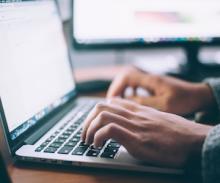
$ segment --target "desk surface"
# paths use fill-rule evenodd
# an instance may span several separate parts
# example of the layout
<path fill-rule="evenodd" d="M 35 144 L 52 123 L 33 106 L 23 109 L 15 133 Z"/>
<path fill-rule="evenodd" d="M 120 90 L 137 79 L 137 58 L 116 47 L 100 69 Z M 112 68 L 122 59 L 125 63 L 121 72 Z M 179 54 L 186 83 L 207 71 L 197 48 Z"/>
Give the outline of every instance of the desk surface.
<path fill-rule="evenodd" d="M 49 167 L 29 166 L 31 165 L 23 166 L 19 166 L 9 165 L 9 171 L 11 176 L 14 183 L 42 183 L 40 182 L 49 183 L 103 183 L 101 182 L 110 183 L 124 183 L 122 182 L 131 183 L 131 182 L 140 183 L 189 183 L 188 181 L 184 180 L 184 176 L 163 175 L 153 174 L 140 173 L 121 171 L 115 171 L 95 169 L 75 168 L 71 168 L 53 167 Z M 113 77 L 119 71 L 120 67 L 111 67 L 113 68 L 108 67 L 107 72 L 105 68 L 93 69 L 82 69 L 76 71 L 76 80 L 95 79 L 100 78 L 109 79 Z M 103 95 L 103 94 L 93 94 L 96 95 Z"/>

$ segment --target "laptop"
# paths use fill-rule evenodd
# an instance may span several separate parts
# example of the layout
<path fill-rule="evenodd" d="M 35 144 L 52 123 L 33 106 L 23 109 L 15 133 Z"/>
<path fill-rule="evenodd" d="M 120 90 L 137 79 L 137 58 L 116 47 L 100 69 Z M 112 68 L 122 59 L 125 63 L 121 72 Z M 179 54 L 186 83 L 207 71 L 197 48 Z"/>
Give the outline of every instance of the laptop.
<path fill-rule="evenodd" d="M 80 98 L 77 94 L 76 83 L 73 76 L 70 56 L 64 36 L 61 20 L 55 2 L 51 0 L 46 0 L 42 1 L 31 1 L 8 3 L 0 3 L 0 48 L 1 52 L 0 57 L 0 95 L 1 99 L 0 110 L 4 131 L 12 157 L 16 161 L 22 161 L 87 167 L 105 168 L 149 172 L 153 172 L 173 174 L 182 174 L 184 170 L 162 167 L 156 167 L 137 160 L 130 155 L 123 146 L 122 146 L 113 139 L 109 139 L 102 148 L 96 149 L 92 146 L 89 146 L 80 141 L 80 137 L 82 130 L 82 125 L 90 110 L 99 102 L 104 99 L 86 97 Z"/>

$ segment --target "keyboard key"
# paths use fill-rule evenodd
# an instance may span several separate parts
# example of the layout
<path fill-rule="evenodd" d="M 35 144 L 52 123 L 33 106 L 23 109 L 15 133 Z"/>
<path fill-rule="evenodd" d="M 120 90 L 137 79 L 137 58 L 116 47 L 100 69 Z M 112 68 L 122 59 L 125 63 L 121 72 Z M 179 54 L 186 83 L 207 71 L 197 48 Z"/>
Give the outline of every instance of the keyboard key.
<path fill-rule="evenodd" d="M 53 134 L 49 137 L 55 138 L 56 136 L 57 135 Z"/>
<path fill-rule="evenodd" d="M 74 130 L 70 129 L 67 129 L 66 132 L 69 133 L 73 134 L 75 130 L 74 128 Z"/>
<path fill-rule="evenodd" d="M 113 159 L 115 157 L 115 153 L 113 153 L 104 152 L 100 155 L 102 156 L 100 157 L 107 158 Z"/>
<path fill-rule="evenodd" d="M 79 125 L 85 120 L 81 117 L 77 122 L 74 123 L 78 125 Z"/>
<path fill-rule="evenodd" d="M 108 148 L 108 147 L 104 149 L 104 152 L 109 153 L 114 153 L 112 154 L 116 153 L 115 154 L 117 153 L 119 148 Z"/>
<path fill-rule="evenodd" d="M 63 134 L 58 137 L 61 139 L 65 139 L 69 138 L 69 135 L 63 135 Z"/>
<path fill-rule="evenodd" d="M 104 147 L 100 147 L 96 148 L 92 145 L 88 148 L 96 150 L 100 150 Z"/>
<path fill-rule="evenodd" d="M 49 153 L 55 153 L 57 149 L 58 148 L 51 147 L 49 147 L 45 149 L 44 152 Z"/>
<path fill-rule="evenodd" d="M 58 152 L 60 154 L 68 154 L 72 151 L 73 147 L 67 146 L 65 146 L 61 148 Z"/>
<path fill-rule="evenodd" d="M 84 143 L 85 142 L 80 142 L 79 147 L 89 147 L 89 145 Z"/>
<path fill-rule="evenodd" d="M 78 128 L 79 125 L 78 125 L 74 123 L 75 124 L 71 125 L 69 129 L 72 129 L 70 128 L 74 129 Z"/>
<path fill-rule="evenodd" d="M 60 130 L 57 130 L 54 134 L 54 135 L 58 135 L 60 132 Z"/>
<path fill-rule="evenodd" d="M 70 127 L 65 131 L 69 131 L 73 133 L 77 128 Z"/>
<path fill-rule="evenodd" d="M 41 144 L 42 147 L 46 147 L 49 143 L 50 142 L 45 142 Z"/>
<path fill-rule="evenodd" d="M 75 145 L 79 142 L 75 141 L 70 141 L 66 143 L 65 146 L 75 147 Z"/>
<path fill-rule="evenodd" d="M 111 138 L 110 143 L 116 143 L 118 142 L 113 139 L 112 140 Z"/>
<path fill-rule="evenodd" d="M 91 149 L 86 153 L 86 156 L 97 157 L 99 155 L 100 151 L 99 150 Z"/>
<path fill-rule="evenodd" d="M 117 143 L 109 143 L 107 146 L 107 147 L 112 148 L 120 148 L 121 145 Z"/>
<path fill-rule="evenodd" d="M 66 140 L 67 139 L 58 138 L 53 142 L 63 144 Z"/>
<path fill-rule="evenodd" d="M 70 141 L 75 142 L 79 142 L 80 140 L 80 138 L 79 138 L 74 137 L 70 139 Z"/>
<path fill-rule="evenodd" d="M 54 138 L 55 137 L 50 137 L 45 141 L 47 142 L 51 142 Z"/>
<path fill-rule="evenodd" d="M 81 133 L 74 135 L 75 138 L 79 138 L 80 140 L 81 136 Z"/>
<path fill-rule="evenodd" d="M 40 146 L 36 148 L 35 151 L 35 152 L 39 152 L 43 150 L 45 148 L 42 146 Z"/>
<path fill-rule="evenodd" d="M 68 135 L 69 136 L 73 133 L 71 132 L 67 130 L 67 131 L 64 132 L 63 135 Z"/>
<path fill-rule="evenodd" d="M 51 144 L 48 146 L 50 147 L 58 148 L 63 144 L 59 143 L 55 143 L 55 142 Z"/>
<path fill-rule="evenodd" d="M 85 147 L 81 146 L 83 147 L 78 147 L 74 150 L 72 154 L 75 155 L 83 155 L 87 149 L 89 147 Z"/>

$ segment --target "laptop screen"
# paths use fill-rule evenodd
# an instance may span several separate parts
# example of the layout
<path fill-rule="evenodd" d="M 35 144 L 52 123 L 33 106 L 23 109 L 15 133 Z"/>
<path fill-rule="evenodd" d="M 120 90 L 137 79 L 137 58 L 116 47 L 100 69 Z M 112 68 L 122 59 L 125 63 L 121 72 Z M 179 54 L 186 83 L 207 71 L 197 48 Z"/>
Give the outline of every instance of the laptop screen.
<path fill-rule="evenodd" d="M 12 140 L 16 138 L 38 122 L 42 118 L 53 110 L 67 101 L 75 87 L 75 85 L 72 74 L 68 51 L 64 36 L 61 22 L 54 1 L 47 0 L 45 1 L 34 1 L 11 3 L 0 3 L 0 84 L 0 95 L 5 114 Z"/>

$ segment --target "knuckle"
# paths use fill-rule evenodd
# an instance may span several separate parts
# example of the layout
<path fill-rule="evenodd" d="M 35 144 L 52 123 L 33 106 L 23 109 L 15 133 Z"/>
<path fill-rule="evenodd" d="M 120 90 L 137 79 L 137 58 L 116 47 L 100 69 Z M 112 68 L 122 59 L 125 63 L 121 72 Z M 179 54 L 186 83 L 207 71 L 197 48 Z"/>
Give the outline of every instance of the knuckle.
<path fill-rule="evenodd" d="M 150 144 L 150 140 L 149 137 L 148 137 L 145 135 L 141 134 L 137 137 L 138 143 L 139 144 L 144 147 L 147 146 L 151 145 Z"/>
<path fill-rule="evenodd" d="M 107 130 L 107 134 L 111 134 L 115 133 L 115 132 L 117 128 L 115 124 L 113 123 L 112 123 L 108 125 Z"/>
<path fill-rule="evenodd" d="M 105 120 L 107 120 L 108 116 L 109 116 L 109 112 L 105 111 L 101 111 L 98 116 L 99 121 L 101 122 Z"/>
<path fill-rule="evenodd" d="M 97 112 L 98 110 L 98 112 L 104 110 L 106 108 L 106 104 L 102 102 L 100 103 L 98 103 L 95 108 Z"/>
<path fill-rule="evenodd" d="M 150 79 L 153 81 L 158 82 L 156 83 L 161 83 L 163 80 L 161 76 L 153 74 L 154 75 L 150 75 Z"/>
<path fill-rule="evenodd" d="M 94 136 L 94 140 L 99 140 L 101 136 L 101 134 L 98 130 L 98 132 L 96 132 Z"/>

